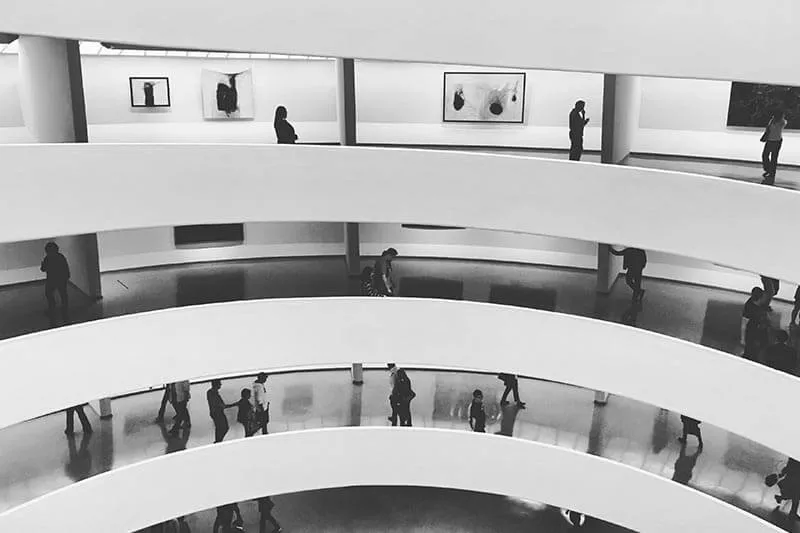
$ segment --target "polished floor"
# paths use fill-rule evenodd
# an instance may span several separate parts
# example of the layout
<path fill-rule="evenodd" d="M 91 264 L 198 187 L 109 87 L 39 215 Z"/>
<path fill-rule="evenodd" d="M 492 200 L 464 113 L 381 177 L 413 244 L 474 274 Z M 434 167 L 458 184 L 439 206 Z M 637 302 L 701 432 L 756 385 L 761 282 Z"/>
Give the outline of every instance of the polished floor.
<path fill-rule="evenodd" d="M 298 493 L 273 497 L 275 507 L 272 513 L 286 533 L 377 533 L 561 533 L 575 530 L 562 517 L 559 509 L 539 503 L 479 493 L 452 490 L 414 487 L 350 487 Z M 213 531 L 216 510 L 208 510 L 184 518 L 192 533 Z M 258 507 L 256 501 L 239 502 L 245 531 L 259 532 Z M 580 531 L 587 533 L 624 533 L 630 530 L 588 517 Z M 272 526 L 268 524 L 266 532 L 272 531 Z M 150 533 L 149 528 L 139 533 Z"/>
<path fill-rule="evenodd" d="M 780 468 L 787 459 L 756 443 L 707 424 L 701 424 L 705 445 L 701 451 L 692 440 L 685 448 L 676 440 L 682 432 L 678 414 L 613 395 L 606 406 L 593 405 L 593 391 L 562 384 L 522 378 L 519 391 L 528 408 L 520 410 L 513 405 L 502 408 L 499 403 L 503 384 L 493 375 L 423 370 L 408 371 L 417 396 L 412 403 L 412 425 L 468 431 L 467 408 L 473 388 L 483 389 L 486 404 L 488 433 L 548 443 L 602 456 L 688 485 L 776 523 L 790 531 L 800 531 L 800 527 L 775 511 L 774 490 L 764 486 L 764 477 Z M 111 469 L 188 448 L 211 444 L 214 436 L 204 396 L 208 383 L 192 385 L 191 415 L 192 427 L 173 436 L 167 432 L 172 412 L 168 409 L 167 426 L 154 422 L 162 394 L 159 390 L 113 400 L 114 418 L 103 421 L 90 411 L 94 434 L 65 437 L 63 412 L 0 430 L 0 512 L 64 486 Z M 272 433 L 322 427 L 387 426 L 389 378 L 384 370 L 366 370 L 363 386 L 352 385 L 348 369 L 274 374 L 267 380 Z M 226 401 L 234 402 L 242 388 L 251 386 L 252 376 L 225 380 L 221 393 Z M 227 412 L 232 427 L 226 439 L 243 438 L 243 430 L 235 421 L 235 410 Z"/>

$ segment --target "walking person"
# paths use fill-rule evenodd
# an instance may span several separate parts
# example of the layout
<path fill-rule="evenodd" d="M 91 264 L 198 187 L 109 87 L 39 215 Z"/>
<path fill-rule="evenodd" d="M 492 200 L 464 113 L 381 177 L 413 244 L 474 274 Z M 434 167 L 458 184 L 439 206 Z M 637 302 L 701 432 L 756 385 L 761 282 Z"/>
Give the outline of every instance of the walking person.
<path fill-rule="evenodd" d="M 82 426 L 83 434 L 91 434 L 93 430 L 89 421 L 84 411 L 84 404 L 75 406 L 66 409 L 66 428 L 64 433 L 68 435 L 74 435 L 74 415 L 77 414 Z"/>
<path fill-rule="evenodd" d="M 253 405 L 250 400 L 251 396 L 251 390 L 247 388 L 241 390 L 241 399 L 236 403 L 237 411 L 237 421 L 244 427 L 245 437 L 249 437 L 253 435 L 257 429 L 255 417 L 255 410 Z"/>
<path fill-rule="evenodd" d="M 497 376 L 504 384 L 505 388 L 501 398 L 500 405 L 502 406 L 506 406 L 510 403 L 507 400 L 508 395 L 513 392 L 514 401 L 520 409 L 525 409 L 526 404 L 520 400 L 518 384 L 518 379 L 516 375 L 502 373 Z"/>
<path fill-rule="evenodd" d="M 743 317 L 747 320 L 744 332 L 744 357 L 749 360 L 754 361 L 759 360 L 761 350 L 766 346 L 768 335 L 768 327 L 767 304 L 769 296 L 759 287 L 753 287 L 750 298 L 746 302 L 743 309 Z"/>
<path fill-rule="evenodd" d="M 222 398 L 219 392 L 221 388 L 221 382 L 218 378 L 211 381 L 211 387 L 207 392 L 207 400 L 209 408 L 209 412 L 215 429 L 215 438 L 214 443 L 222 442 L 229 429 L 229 424 L 225 413 L 225 409 L 236 406 L 236 404 L 226 404 Z"/>
<path fill-rule="evenodd" d="M 404 369 L 398 369 L 395 378 L 395 384 L 392 393 L 392 400 L 394 404 L 401 427 L 412 427 L 412 422 L 410 403 L 417 394 L 412 390 L 411 381 Z"/>
<path fill-rule="evenodd" d="M 268 377 L 264 372 L 258 374 L 257 378 L 253 384 L 253 398 L 255 410 L 255 416 L 256 430 L 252 432 L 257 433 L 257 429 L 261 429 L 262 433 L 266 435 L 268 431 L 267 427 L 269 422 L 269 402 L 267 401 L 265 384 Z"/>
<path fill-rule="evenodd" d="M 55 319 L 55 310 L 56 306 L 55 293 L 58 293 L 60 300 L 63 320 L 67 321 L 69 318 L 69 300 L 67 286 L 69 280 L 71 276 L 68 263 L 64 255 L 60 253 L 58 245 L 52 241 L 45 244 L 45 251 L 46 255 L 42 261 L 39 269 L 46 274 L 45 289 L 45 294 L 48 306 L 48 315 L 51 319 Z"/>
<path fill-rule="evenodd" d="M 274 122 L 274 128 L 276 135 L 278 144 L 295 144 L 298 138 L 292 125 L 288 122 L 287 118 L 288 114 L 287 109 L 283 106 L 279 106 L 275 109 Z"/>
<path fill-rule="evenodd" d="M 391 414 L 388 418 L 392 426 L 397 426 L 398 420 L 397 404 L 394 400 L 394 394 L 396 383 L 397 372 L 400 370 L 395 363 L 388 363 L 387 367 L 389 374 L 389 383 L 390 387 L 389 402 L 391 410 Z"/>
<path fill-rule="evenodd" d="M 234 525 L 238 523 L 243 523 L 242 515 L 237 503 L 231 503 L 217 507 L 217 513 L 213 528 L 213 533 L 229 533 L 234 531 Z"/>
<path fill-rule="evenodd" d="M 388 248 L 382 252 L 381 256 L 376 261 L 373 268 L 373 287 L 381 296 L 395 296 L 395 289 L 392 277 L 392 262 L 398 255 L 396 248 Z"/>
<path fill-rule="evenodd" d="M 780 494 L 774 497 L 779 506 L 785 501 L 791 501 L 791 507 L 788 516 L 793 519 L 798 517 L 797 512 L 800 505 L 800 463 L 792 458 L 789 458 L 785 467 L 781 470 L 779 474 L 773 474 L 767 477 L 767 485 L 771 486 L 777 483 L 780 490 Z"/>
<path fill-rule="evenodd" d="M 268 496 L 257 499 L 259 512 L 259 533 L 267 533 L 266 526 L 268 521 L 272 525 L 273 533 L 279 533 L 283 531 L 283 529 L 279 523 L 272 514 L 272 511 L 275 505 L 270 496 Z"/>
<path fill-rule="evenodd" d="M 585 126 L 589 123 L 589 119 L 585 117 L 585 109 L 586 103 L 582 100 L 578 100 L 569 115 L 569 131 L 570 147 L 569 160 L 578 161 L 582 158 L 584 133 Z"/>
<path fill-rule="evenodd" d="M 173 425 L 169 433 L 175 435 L 180 429 L 186 429 L 191 428 L 191 420 L 188 408 L 188 403 L 191 397 L 190 388 L 190 381 L 184 380 L 170 384 L 171 392 L 170 400 L 176 412 L 176 416 Z"/>
<path fill-rule="evenodd" d="M 764 145 L 762 153 L 762 165 L 764 171 L 762 175 L 765 179 L 761 183 L 768 185 L 774 185 L 778 162 L 778 158 L 783 141 L 783 131 L 788 122 L 785 117 L 785 111 L 779 110 L 772 115 L 761 138 Z"/>
<path fill-rule="evenodd" d="M 623 256 L 623 269 L 626 270 L 626 282 L 633 292 L 632 300 L 636 302 L 641 302 L 646 291 L 642 287 L 642 283 L 643 271 L 647 263 L 647 259 L 646 252 L 642 249 L 630 247 L 624 249 L 620 251 L 615 250 L 613 246 L 609 246 L 610 251 L 614 256 Z"/>
<path fill-rule="evenodd" d="M 483 403 L 483 392 L 479 389 L 475 389 L 473 392 L 472 399 L 469 410 L 469 425 L 473 432 L 477 432 L 486 433 L 486 415 Z"/>
<path fill-rule="evenodd" d="M 681 415 L 680 417 L 682 424 L 682 436 L 677 440 L 684 445 L 687 443 L 687 436 L 690 435 L 696 436 L 698 440 L 698 445 L 701 450 L 703 447 L 703 441 L 700 429 L 701 422 L 685 415 Z"/>

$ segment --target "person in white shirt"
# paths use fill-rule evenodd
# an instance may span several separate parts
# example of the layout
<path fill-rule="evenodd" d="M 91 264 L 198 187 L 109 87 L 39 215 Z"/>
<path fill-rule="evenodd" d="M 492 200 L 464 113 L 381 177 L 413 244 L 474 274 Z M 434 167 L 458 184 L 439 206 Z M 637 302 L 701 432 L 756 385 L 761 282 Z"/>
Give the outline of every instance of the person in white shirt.
<path fill-rule="evenodd" d="M 174 420 L 174 424 L 170 432 L 174 434 L 183 428 L 187 429 L 191 427 L 191 420 L 188 408 L 188 403 L 191 397 L 190 390 L 190 381 L 184 380 L 170 384 L 170 400 L 176 412 L 176 416 Z"/>
<path fill-rule="evenodd" d="M 762 164 L 764 171 L 763 176 L 765 179 L 761 184 L 774 185 L 778 162 L 779 153 L 783 142 L 782 133 L 788 122 L 785 117 L 784 111 L 780 110 L 774 113 L 767 126 L 762 138 L 764 141 L 764 148 L 762 154 Z"/>
<path fill-rule="evenodd" d="M 262 434 L 268 434 L 267 427 L 269 420 L 269 403 L 266 397 L 266 390 L 265 383 L 267 379 L 267 374 L 262 372 L 258 374 L 257 378 L 253 384 L 253 400 L 255 408 L 255 412 L 256 427 L 261 429 Z"/>

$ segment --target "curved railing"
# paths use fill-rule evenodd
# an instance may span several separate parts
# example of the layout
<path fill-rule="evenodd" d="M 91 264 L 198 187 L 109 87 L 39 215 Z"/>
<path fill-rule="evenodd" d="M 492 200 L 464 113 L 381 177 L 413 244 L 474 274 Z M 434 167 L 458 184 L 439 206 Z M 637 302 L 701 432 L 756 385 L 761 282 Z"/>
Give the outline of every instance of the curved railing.
<path fill-rule="evenodd" d="M 0 515 L 0 531 L 78 531 L 102 533 L 137 530 L 168 519 L 234 501 L 242 501 L 266 495 L 345 486 L 391 485 L 438 487 L 483 492 L 533 500 L 572 509 L 645 533 L 673 533 L 678 530 L 707 531 L 777 532 L 781 529 L 726 503 L 654 474 L 587 454 L 543 444 L 460 431 L 405 428 L 346 428 L 302 431 L 227 442 L 160 457 L 115 470 L 49 494 Z M 198 479 L 225 481 L 203 483 L 203 490 L 197 490 Z M 664 502 L 681 511 L 664 513 Z M 79 513 L 74 511 L 88 506 L 93 512 Z M 475 458 L 503 458 L 484 462 Z"/>
<path fill-rule="evenodd" d="M 763 233 L 766 227 L 792 227 L 800 202 L 798 192 L 676 172 L 513 156 L 421 150 L 247 145 L 80 145 L 0 146 L 5 173 L 0 180 L 0 196 L 15 199 L 0 210 L 0 243 L 109 230 L 206 223 L 285 221 L 323 221 L 425 223 L 566 237 L 594 242 L 621 243 L 704 260 L 789 281 L 800 281 L 795 265 L 800 264 L 800 248 L 777 245 Z"/>
<path fill-rule="evenodd" d="M 109 319 L 11 339 L 0 343 L 0 360 L 9 362 L 0 394 L 0 428 L 73 405 L 183 379 L 246 374 L 262 370 L 395 361 L 411 366 L 494 372 L 503 371 L 606 391 L 691 416 L 763 444 L 788 456 L 800 456 L 800 430 L 780 418 L 787 401 L 797 395 L 800 383 L 795 377 L 702 346 L 645 331 L 596 320 L 522 308 L 463 302 L 417 299 L 313 298 L 251 301 L 173 309 Z M 43 383 L 51 384 L 47 394 L 29 394 Z M 75 368 L 92 370 L 74 373 Z"/>
<path fill-rule="evenodd" d="M 123 18 L 113 4 L 87 0 L 53 4 L 45 0 L 5 0 L 0 21 L 0 32 L 198 49 L 265 52 L 510 67 L 586 71 L 657 76 L 756 81 L 800 85 L 800 74 L 773 51 L 798 49 L 800 42 L 794 23 L 800 16 L 800 8 L 795 0 L 760 0 L 758 10 L 775 16 L 757 17 L 751 0 L 672 0 L 666 3 L 655 0 L 605 0 L 601 2 L 551 2 L 543 0 L 509 0 L 501 6 L 490 6 L 478 0 L 462 0 L 456 6 L 422 0 L 377 4 L 368 0 L 329 2 L 325 0 L 296 0 L 290 3 L 234 0 L 223 9 L 210 1 L 174 0 L 167 3 L 154 0 L 142 0 L 127 7 Z M 175 25 L 175 20 L 187 20 L 187 24 Z"/>

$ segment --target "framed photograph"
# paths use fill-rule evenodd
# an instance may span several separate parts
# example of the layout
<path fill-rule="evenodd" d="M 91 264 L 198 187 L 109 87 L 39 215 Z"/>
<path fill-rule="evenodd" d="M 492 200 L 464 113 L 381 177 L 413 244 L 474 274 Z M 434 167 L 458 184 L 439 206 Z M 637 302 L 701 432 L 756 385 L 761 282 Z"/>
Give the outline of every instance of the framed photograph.
<path fill-rule="evenodd" d="M 800 129 L 800 88 L 788 86 L 732 82 L 727 121 L 728 126 L 742 127 L 765 128 L 773 112 L 783 109 L 786 113 L 787 129 Z"/>
<path fill-rule="evenodd" d="M 524 120 L 526 77 L 526 73 L 445 72 L 443 83 L 443 122 L 482 123 L 488 122 L 522 124 Z"/>
<path fill-rule="evenodd" d="M 254 99 L 252 70 L 247 70 L 236 73 L 225 73 L 204 69 L 202 69 L 202 84 L 203 118 L 210 120 L 221 120 L 254 119 Z"/>
<path fill-rule="evenodd" d="M 241 244 L 244 242 L 244 224 L 238 223 L 232 224 L 216 224 L 177 226 L 173 228 L 174 232 L 174 242 L 176 247 L 203 247 L 226 246 Z"/>
<path fill-rule="evenodd" d="M 136 108 L 145 107 L 149 108 L 160 107 L 171 107 L 169 81 L 167 77 L 129 77 L 131 106 Z"/>

